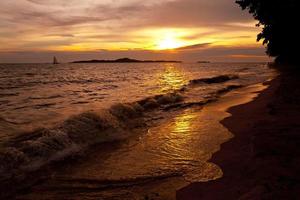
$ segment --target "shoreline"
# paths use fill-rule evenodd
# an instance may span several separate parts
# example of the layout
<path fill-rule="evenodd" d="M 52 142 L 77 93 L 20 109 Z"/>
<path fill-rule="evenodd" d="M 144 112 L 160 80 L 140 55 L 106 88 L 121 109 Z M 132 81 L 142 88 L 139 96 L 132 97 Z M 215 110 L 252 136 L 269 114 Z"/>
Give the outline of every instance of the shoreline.
<path fill-rule="evenodd" d="M 260 120 L 254 118 L 261 114 L 256 111 L 264 113 L 265 111 L 259 110 L 264 107 L 270 97 L 278 87 L 280 81 L 278 76 L 269 83 L 269 87 L 261 92 L 260 94 L 251 101 L 246 103 L 237 105 L 231 107 L 226 111 L 231 115 L 219 122 L 234 135 L 230 140 L 222 144 L 219 151 L 212 155 L 211 159 L 209 161 L 219 166 L 223 172 L 223 176 L 219 179 L 203 183 L 192 183 L 186 187 L 177 191 L 177 200 L 216 199 L 238 199 L 240 195 L 240 190 L 246 190 L 249 183 L 244 183 L 243 176 L 244 171 L 249 163 L 248 159 L 251 155 L 251 143 L 250 143 L 252 135 L 249 131 L 245 131 L 245 129 L 252 127 Z M 245 188 L 241 186 L 241 182 L 247 185 Z"/>
<path fill-rule="evenodd" d="M 252 101 L 252 99 L 256 97 L 258 93 L 267 87 L 260 83 L 237 89 L 232 91 L 228 93 L 223 95 L 218 101 L 209 103 L 202 108 L 202 109 L 198 111 L 202 117 L 208 118 L 215 122 L 213 127 L 215 131 L 222 131 L 219 133 L 222 138 L 219 138 L 219 144 L 216 143 L 213 149 L 212 153 L 220 150 L 220 144 L 227 141 L 232 137 L 230 133 L 220 124 L 220 121 L 230 115 L 226 110 L 233 106 L 238 105 Z M 177 189 L 181 188 L 190 184 L 184 178 L 179 175 L 175 177 L 166 177 L 166 179 L 153 180 L 149 182 L 144 183 L 139 186 L 136 186 L 135 189 L 139 193 L 144 195 L 145 197 L 157 192 L 154 188 L 158 189 L 160 198 L 169 199 L 175 199 L 175 194 Z M 28 188 L 29 193 L 25 192 L 25 196 L 19 193 L 17 195 L 18 197 L 25 198 L 27 193 L 32 198 L 38 199 L 38 193 L 36 198 L 30 195 L 35 193 L 42 189 L 45 193 L 47 189 L 47 183 L 45 183 L 45 188 L 42 186 L 32 190 Z M 101 148 L 90 155 L 88 157 L 93 160 L 97 157 L 102 157 L 102 154 L 98 155 L 101 151 L 105 156 L 105 151 Z M 81 166 L 80 162 L 76 164 L 76 160 L 75 163 L 69 165 L 69 167 L 64 166 L 67 170 L 65 171 L 72 171 L 73 164 Z M 51 177 L 52 180 L 55 176 L 53 173 Z M 63 172 L 57 174 L 64 174 L 63 170 L 58 170 Z M 56 166 L 62 167 L 59 163 Z M 89 160 L 88 158 L 84 158 L 83 160 Z M 145 188 L 144 192 L 142 188 Z M 81 169 L 78 171 L 82 171 Z M 51 180 L 50 183 L 51 186 Z"/>
<path fill-rule="evenodd" d="M 201 115 L 207 115 L 209 119 L 214 119 L 215 123 L 216 123 L 214 127 L 220 127 L 221 129 L 225 129 L 220 123 L 220 121 L 230 115 L 226 110 L 230 107 L 243 104 L 252 101 L 258 94 L 258 93 L 266 88 L 262 83 L 258 83 L 260 84 L 256 84 L 244 87 L 231 91 L 226 90 L 224 95 L 222 94 L 220 100 L 206 104 L 201 110 Z M 155 193 L 155 189 L 154 191 L 153 188 L 160 188 L 159 191 L 160 195 L 162 195 L 166 198 L 171 199 L 175 199 L 175 191 L 180 188 L 189 184 L 190 183 L 185 180 L 180 176 L 175 178 L 171 177 L 162 180 L 160 179 L 146 184 L 142 184 L 141 188 L 146 187 L 146 191 L 142 191 L 141 189 L 137 189 L 137 191 L 144 193 L 146 198 L 147 193 Z M 30 191 L 34 194 L 37 190 L 38 191 L 43 187 L 38 187 L 38 188 L 31 191 L 31 187 L 24 189 Z M 220 143 L 221 144 L 226 141 L 230 140 L 231 133 L 226 130 L 224 131 L 225 136 L 227 131 L 229 134 L 228 138 Z M 219 151 L 220 147 L 218 143 L 218 146 L 214 147 L 213 152 Z M 58 162 L 56 166 L 54 163 L 54 166 L 62 167 Z M 18 194 L 20 194 L 22 199 L 22 192 L 17 194 L 17 196 L 20 197 Z M 69 166 L 72 168 L 73 163 Z M 220 140 L 224 140 L 221 137 Z M 94 157 L 93 155 L 88 157 Z M 47 183 L 46 186 L 44 189 L 47 188 Z M 40 182 L 44 182 L 45 180 Z M 182 185 L 179 187 L 177 186 Z M 51 171 L 51 169 L 48 170 Z"/>
<path fill-rule="evenodd" d="M 209 161 L 218 165 L 222 170 L 224 174 L 220 179 L 204 183 L 193 183 L 177 191 L 177 199 L 181 200 L 211 199 L 215 200 L 234 199 L 296 199 L 299 195 L 299 183 L 300 178 L 299 171 L 299 166 L 300 162 L 297 156 L 300 151 L 298 147 L 300 138 L 297 131 L 300 126 L 299 118 L 300 114 L 298 103 L 300 92 L 297 88 L 298 84 L 297 75 L 283 72 L 270 82 L 268 88 L 260 93 L 254 100 L 248 103 L 232 107 L 228 111 L 231 115 L 220 122 L 235 136 L 231 140 L 221 145 L 221 150 L 213 155 Z"/>
<path fill-rule="evenodd" d="M 239 187 L 242 180 L 242 178 L 238 176 L 244 172 L 242 171 L 246 166 L 246 162 L 242 163 L 243 157 L 247 159 L 249 157 L 248 146 L 251 139 L 251 133 L 245 134 L 241 133 L 246 126 L 251 127 L 257 120 L 251 121 L 251 119 L 240 119 L 243 118 L 248 118 L 249 116 L 243 112 L 247 111 L 252 112 L 258 108 L 256 107 L 261 105 L 261 101 L 265 101 L 267 96 L 268 96 L 277 88 L 278 77 L 272 80 L 268 88 L 264 90 L 256 97 L 249 102 L 240 104 L 229 108 L 227 111 L 230 115 L 221 121 L 219 122 L 233 134 L 233 138 L 222 144 L 219 151 L 212 155 L 211 159 L 209 161 L 219 166 L 223 172 L 223 178 L 202 183 L 192 183 L 186 187 L 177 191 L 177 199 L 182 200 L 211 199 L 238 199 L 239 192 L 240 188 L 232 190 L 235 186 Z M 247 148 L 247 150 L 242 152 L 238 152 L 243 148 Z"/>

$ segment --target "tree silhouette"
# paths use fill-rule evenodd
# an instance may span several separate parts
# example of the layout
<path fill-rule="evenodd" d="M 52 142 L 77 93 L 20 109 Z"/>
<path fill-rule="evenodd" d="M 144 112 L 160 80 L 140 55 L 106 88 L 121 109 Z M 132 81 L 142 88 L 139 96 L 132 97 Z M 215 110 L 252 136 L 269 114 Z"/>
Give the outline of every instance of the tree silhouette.
<path fill-rule="evenodd" d="M 257 41 L 263 40 L 263 44 L 267 46 L 267 53 L 269 56 L 276 57 L 276 61 L 279 63 L 300 63 L 297 59 L 297 51 L 299 47 L 299 37 L 300 37 L 298 24 L 300 24 L 298 19 L 300 14 L 299 11 L 299 0 L 239 0 L 235 1 L 240 5 L 243 10 L 247 9 L 249 13 L 253 14 L 254 18 L 260 22 L 256 25 L 263 27 L 262 33 L 258 34 Z"/>

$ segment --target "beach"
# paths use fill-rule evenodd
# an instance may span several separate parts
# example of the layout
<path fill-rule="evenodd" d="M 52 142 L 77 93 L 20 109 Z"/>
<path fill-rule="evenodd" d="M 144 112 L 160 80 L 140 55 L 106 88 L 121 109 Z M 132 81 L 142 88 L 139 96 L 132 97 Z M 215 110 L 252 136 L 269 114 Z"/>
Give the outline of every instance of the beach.
<path fill-rule="evenodd" d="M 229 109 L 231 116 L 223 120 L 222 123 L 235 136 L 231 140 L 221 145 L 221 150 L 214 155 L 210 161 L 220 166 L 223 172 L 223 178 L 205 183 L 193 183 L 177 192 L 177 199 L 187 200 L 206 199 L 295 199 L 299 196 L 299 137 L 298 132 L 300 124 L 299 121 L 299 83 L 297 77 L 298 72 L 294 70 L 289 71 L 285 70 L 275 79 L 268 83 L 269 87 L 260 94 L 255 100 L 245 104 L 233 107 Z"/>
<path fill-rule="evenodd" d="M 216 1 L 196 0 L 155 0 L 151 1 L 131 0 L 73 0 L 69 1 L 49 0 L 20 0 L 16 1 L 0 1 L 0 115 L 0 199 L 26 200 L 278 200 L 300 199 L 300 89 L 297 51 L 299 44 L 297 2 L 293 0 L 286 1 L 242 0 L 220 0 Z"/>
<path fill-rule="evenodd" d="M 158 199 L 176 199 L 176 191 L 194 182 L 205 182 L 222 177 L 222 168 L 212 162 L 208 162 L 212 155 L 220 150 L 220 145 L 233 137 L 232 133 L 219 122 L 231 115 L 226 111 L 231 107 L 249 102 L 268 86 L 262 84 L 274 76 L 274 70 L 269 69 L 266 64 L 237 64 L 229 63 L 199 64 L 181 64 L 145 65 L 126 65 L 120 64 L 113 68 L 104 64 L 65 65 L 55 66 L 56 70 L 64 73 L 50 73 L 47 65 L 36 66 L 42 69 L 37 72 L 34 65 L 28 78 L 28 72 L 24 74 L 20 65 L 18 75 L 25 84 L 12 81 L 11 87 L 17 87 L 13 97 L 11 88 L 10 93 L 3 93 L 3 98 L 17 106 L 19 102 L 28 101 L 26 108 L 3 107 L 11 116 L 21 118 L 29 112 L 33 118 L 38 117 L 39 121 L 33 120 L 34 124 L 43 125 L 43 121 L 51 125 L 47 118 L 42 118 L 40 114 L 48 115 L 55 112 L 64 114 L 80 108 L 79 113 L 62 120 L 57 116 L 52 119 L 57 121 L 56 125 L 42 127 L 17 134 L 13 130 L 23 124 L 3 117 L 3 131 L 12 130 L 3 135 L 1 154 L 0 155 L 2 192 L 3 198 L 36 199 L 74 199 L 78 198 L 129 199 L 153 198 Z M 122 97 L 126 98 L 135 91 L 119 93 L 115 89 L 123 90 L 131 85 L 136 87 L 137 83 L 141 88 L 126 102 L 119 101 Z M 136 76 L 140 71 L 147 71 L 150 67 L 157 70 L 156 81 L 148 82 L 149 77 L 144 75 Z M 125 70 L 129 72 L 125 86 L 123 77 L 117 76 L 109 81 L 105 77 L 115 71 Z M 68 102 L 78 95 L 87 103 L 73 104 Z M 22 88 L 39 92 L 35 97 L 27 97 Z M 53 86 L 57 88 L 53 94 L 43 93 L 45 86 Z M 94 69 L 88 72 L 93 74 L 93 78 L 81 76 L 85 69 Z M 53 75 L 46 80 L 40 80 L 47 73 Z M 104 99 L 93 99 L 98 95 L 105 93 Z M 107 84 L 115 85 L 114 89 L 107 89 Z M 80 75 L 74 77 L 74 72 Z M 119 103 L 114 103 L 113 97 Z M 106 105 L 104 109 L 97 108 Z M 149 95 L 141 91 L 148 91 Z M 67 95 L 66 91 L 72 95 Z"/>
<path fill-rule="evenodd" d="M 209 103 L 199 110 L 190 110 L 183 115 L 179 115 L 177 119 L 193 116 L 198 120 L 192 121 L 194 127 L 179 133 L 184 134 L 184 147 L 180 151 L 186 150 L 182 154 L 187 162 L 192 153 L 200 155 L 200 157 L 195 157 L 195 162 L 191 165 L 187 163 L 183 164 L 184 160 L 180 160 L 181 164 L 176 166 L 169 164 L 170 168 L 166 169 L 158 174 L 154 171 L 163 161 L 163 155 L 157 155 L 161 160 L 155 160 L 144 151 L 149 151 L 149 147 L 143 147 L 152 140 L 144 138 L 129 152 L 125 150 L 124 146 L 132 146 L 132 137 L 127 140 L 116 143 L 108 143 L 94 148 L 79 159 L 58 163 L 47 169 L 49 174 L 42 172 L 44 177 L 37 181 L 24 192 L 18 194 L 16 199 L 69 199 L 86 198 L 95 199 L 99 198 L 104 199 L 139 199 L 176 200 L 176 190 L 185 187 L 190 183 L 199 181 L 204 182 L 221 178 L 223 174 L 220 167 L 211 162 L 205 162 L 211 157 L 213 153 L 220 151 L 220 145 L 234 136 L 218 122 L 231 115 L 227 112 L 227 108 L 249 102 L 268 86 L 260 83 L 235 90 L 225 94 L 217 101 Z M 156 130 L 155 138 L 149 137 L 156 140 L 157 135 L 169 134 L 169 122 L 164 120 L 163 124 L 152 130 Z M 135 174 L 137 173 L 147 174 L 141 166 L 147 167 L 147 161 L 158 163 L 152 169 L 152 175 L 148 176 Z M 192 132 L 193 128 L 202 132 L 196 132 L 190 139 L 186 133 Z M 108 169 L 113 173 L 106 180 L 103 176 Z M 201 155 L 205 150 L 204 146 L 206 146 L 206 151 L 205 156 Z M 105 167 L 106 163 L 111 160 L 111 164 Z M 175 141 L 179 143 L 180 139 L 177 137 Z M 184 164 L 184 168 L 178 168 Z M 202 142 L 197 142 L 200 138 Z M 185 129 L 188 127 L 180 127 Z"/>

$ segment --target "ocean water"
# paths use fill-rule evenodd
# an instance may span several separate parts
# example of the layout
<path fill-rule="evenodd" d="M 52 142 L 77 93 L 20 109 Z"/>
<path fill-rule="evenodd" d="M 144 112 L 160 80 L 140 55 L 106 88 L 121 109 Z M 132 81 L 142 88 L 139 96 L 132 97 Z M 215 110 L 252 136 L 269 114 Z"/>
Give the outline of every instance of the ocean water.
<path fill-rule="evenodd" d="M 108 152 L 106 156 L 96 157 L 77 167 L 69 174 L 68 178 L 73 180 L 79 177 L 86 180 L 90 178 L 102 184 L 101 180 L 111 180 L 110 184 L 120 184 L 120 180 L 130 182 L 151 177 L 182 176 L 191 181 L 202 181 L 214 179 L 222 175 L 219 168 L 206 162 L 213 152 L 217 150 L 220 144 L 230 137 L 218 122 L 218 110 L 211 114 L 202 110 L 206 105 L 221 98 L 223 94 L 239 88 L 263 82 L 273 77 L 275 73 L 264 63 L 209 63 L 205 64 L 187 63 L 123 63 L 113 64 L 61 64 L 57 65 L 43 64 L 0 64 L 0 179 L 9 179 L 17 173 L 33 171 L 55 160 L 59 160 L 86 150 L 92 145 L 119 140 L 127 141 L 116 150 Z M 196 170 L 198 177 L 190 175 Z M 81 184 L 75 181 L 72 185 Z"/>
<path fill-rule="evenodd" d="M 95 110 L 102 108 L 107 108 L 116 103 L 127 103 L 132 102 L 156 95 L 170 93 L 181 88 L 192 80 L 197 79 L 231 74 L 240 76 L 239 80 L 234 80 L 235 83 L 244 85 L 251 84 L 262 81 L 270 76 L 270 70 L 263 64 L 178 64 L 174 63 L 166 64 L 167 63 L 159 64 L 143 63 L 145 64 L 63 64 L 59 65 L 35 64 L 0 64 L 0 115 L 1 119 L 21 127 L 32 128 L 50 126 L 67 118 L 72 115 L 79 114 L 86 111 Z M 210 85 L 204 84 L 199 86 L 196 96 L 205 95 L 215 90 L 221 89 L 224 85 Z"/>

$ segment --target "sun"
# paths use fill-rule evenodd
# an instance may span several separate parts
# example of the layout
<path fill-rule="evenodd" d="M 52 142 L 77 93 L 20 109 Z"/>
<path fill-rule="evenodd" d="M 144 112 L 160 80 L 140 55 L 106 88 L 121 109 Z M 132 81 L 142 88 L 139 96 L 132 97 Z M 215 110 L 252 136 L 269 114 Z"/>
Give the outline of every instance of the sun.
<path fill-rule="evenodd" d="M 182 46 L 182 42 L 171 36 L 166 36 L 166 37 L 159 41 L 157 47 L 157 49 L 162 50 L 174 49 L 178 48 Z"/>

